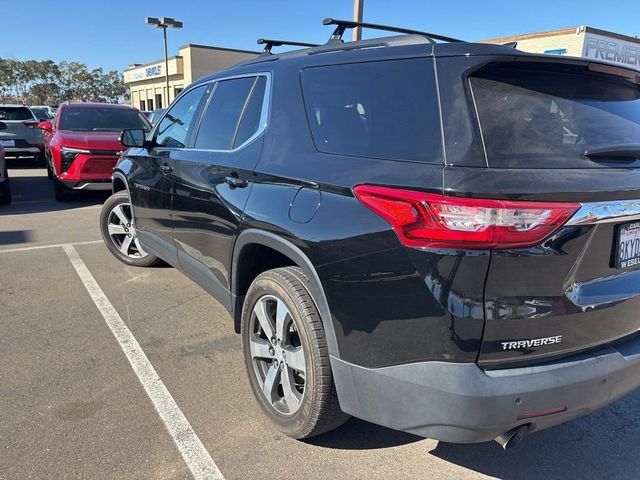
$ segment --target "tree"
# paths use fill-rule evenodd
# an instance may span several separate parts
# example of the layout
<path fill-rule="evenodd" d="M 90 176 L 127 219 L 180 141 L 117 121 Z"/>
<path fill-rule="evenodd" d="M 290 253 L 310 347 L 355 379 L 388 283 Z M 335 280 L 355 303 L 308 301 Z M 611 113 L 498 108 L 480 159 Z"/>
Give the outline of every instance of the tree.
<path fill-rule="evenodd" d="M 84 63 L 63 61 L 58 64 L 50 60 L 39 61 L 33 60 L 20 61 L 13 59 L 0 59 L 0 95 L 14 95 L 32 104 L 56 104 L 66 100 L 106 102 L 117 102 L 123 99 L 127 92 L 122 75 L 116 71 L 104 72 L 102 68 L 89 70 Z"/>

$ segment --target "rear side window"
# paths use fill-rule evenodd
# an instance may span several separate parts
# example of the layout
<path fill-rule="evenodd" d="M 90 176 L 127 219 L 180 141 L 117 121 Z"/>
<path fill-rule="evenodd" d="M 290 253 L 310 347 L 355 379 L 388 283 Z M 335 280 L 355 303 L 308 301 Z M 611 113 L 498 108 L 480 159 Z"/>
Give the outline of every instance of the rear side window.
<path fill-rule="evenodd" d="M 442 163 L 440 121 L 432 59 L 414 59 L 372 62 L 306 68 L 302 73 L 302 84 L 308 119 L 316 146 L 320 151 L 328 153 L 435 163 Z"/>
<path fill-rule="evenodd" d="M 25 107 L 4 107 L 0 106 L 0 121 L 2 120 L 13 121 L 11 120 L 20 121 L 35 120 L 35 119 L 30 109 Z"/>
<path fill-rule="evenodd" d="M 233 144 L 240 118 L 246 107 L 249 96 L 258 77 L 245 77 L 242 78 L 220 81 L 215 88 L 214 92 L 205 112 L 199 129 L 195 146 L 199 149 L 226 150 L 232 149 Z"/>
<path fill-rule="evenodd" d="M 256 81 L 249 99 L 247 103 L 238 127 L 236 136 L 233 147 L 236 148 L 242 145 L 254 135 L 259 129 L 262 116 L 263 106 L 267 80 L 265 76 L 260 76 Z"/>
<path fill-rule="evenodd" d="M 546 168 L 579 168 L 603 166 L 589 161 L 582 155 L 588 150 L 628 144 L 640 144 L 640 89 L 636 82 L 624 77 L 591 71 L 582 66 L 570 66 L 566 64 L 517 62 L 490 65 L 470 78 L 489 165 L 497 167 Z"/>

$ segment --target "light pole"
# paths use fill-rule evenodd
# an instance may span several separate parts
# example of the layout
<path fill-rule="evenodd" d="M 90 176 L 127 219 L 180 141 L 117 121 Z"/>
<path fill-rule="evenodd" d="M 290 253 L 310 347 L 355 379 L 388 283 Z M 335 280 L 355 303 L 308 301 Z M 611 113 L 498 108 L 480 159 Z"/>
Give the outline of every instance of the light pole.
<path fill-rule="evenodd" d="M 363 18 L 363 8 L 364 0 L 354 0 L 354 5 L 353 20 L 357 22 L 362 22 Z M 359 27 L 357 27 L 352 30 L 352 40 L 355 41 L 361 40 L 362 36 L 362 29 Z"/>
<path fill-rule="evenodd" d="M 179 29 L 183 27 L 183 23 L 172 18 L 168 17 L 154 18 L 156 17 L 145 17 L 145 24 L 152 26 L 156 28 L 161 28 L 163 31 L 164 48 L 165 70 L 166 96 L 166 104 L 164 108 L 168 107 L 170 98 L 169 97 L 170 93 L 169 84 L 168 61 L 167 38 L 167 28 L 169 27 Z"/>

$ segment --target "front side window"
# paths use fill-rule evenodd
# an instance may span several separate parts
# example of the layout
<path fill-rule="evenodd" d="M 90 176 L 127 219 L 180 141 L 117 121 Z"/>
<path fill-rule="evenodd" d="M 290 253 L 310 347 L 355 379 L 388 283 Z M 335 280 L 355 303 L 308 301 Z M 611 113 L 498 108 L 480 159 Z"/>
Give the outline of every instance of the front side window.
<path fill-rule="evenodd" d="M 258 77 L 253 76 L 220 81 L 218 82 L 203 118 L 196 140 L 196 149 L 229 150 L 233 148 L 240 120 L 250 103 L 250 98 Z"/>
<path fill-rule="evenodd" d="M 143 129 L 148 130 L 149 126 L 140 112 L 132 108 L 126 107 L 101 107 L 97 106 L 93 107 L 85 106 L 80 107 L 68 106 L 63 109 L 60 119 L 59 129 L 73 131 L 120 131 L 124 129 Z"/>
<path fill-rule="evenodd" d="M 157 129 L 155 141 L 159 146 L 173 148 L 185 148 L 189 133 L 194 126 L 194 116 L 197 111 L 204 94 L 208 91 L 210 85 L 201 85 L 188 92 L 173 105 L 160 122 Z"/>
<path fill-rule="evenodd" d="M 382 61 L 305 68 L 302 73 L 302 85 L 308 120 L 317 149 L 327 153 L 434 163 L 442 163 L 441 133 L 439 112 L 432 59 L 421 58 L 404 60 Z"/>

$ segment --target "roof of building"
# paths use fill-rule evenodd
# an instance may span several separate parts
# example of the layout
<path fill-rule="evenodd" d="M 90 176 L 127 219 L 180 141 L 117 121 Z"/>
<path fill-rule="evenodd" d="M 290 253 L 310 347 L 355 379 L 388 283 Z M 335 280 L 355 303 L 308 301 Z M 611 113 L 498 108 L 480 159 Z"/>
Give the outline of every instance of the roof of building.
<path fill-rule="evenodd" d="M 212 46 L 197 44 L 193 44 L 189 43 L 182 46 L 178 49 L 192 48 L 209 49 L 223 51 L 251 54 L 259 55 L 262 52 L 258 51 L 255 51 L 239 49 L 222 47 Z"/>
<path fill-rule="evenodd" d="M 573 33 L 577 34 L 581 32 L 587 32 L 636 43 L 640 43 L 640 38 L 599 29 L 587 26 L 578 26 L 580 27 L 566 28 L 547 31 L 508 36 L 485 40 L 482 40 L 483 43 L 503 43 L 514 42 L 531 39 L 571 34 Z"/>

